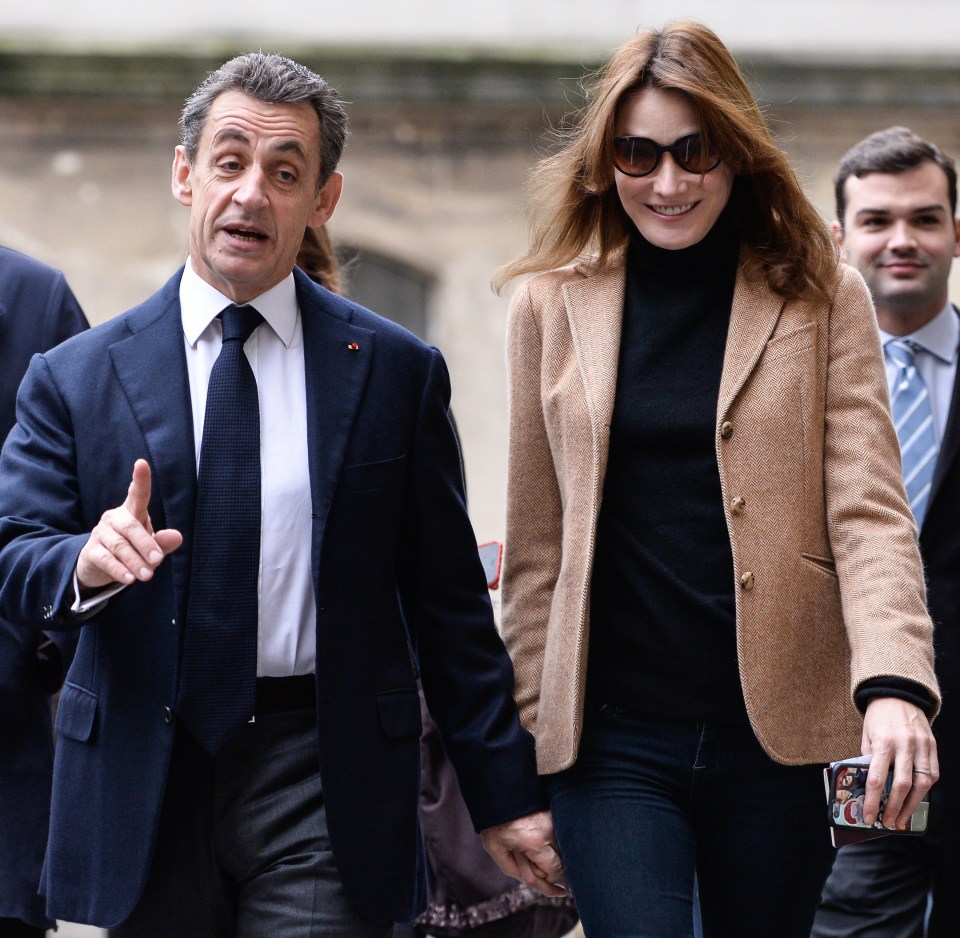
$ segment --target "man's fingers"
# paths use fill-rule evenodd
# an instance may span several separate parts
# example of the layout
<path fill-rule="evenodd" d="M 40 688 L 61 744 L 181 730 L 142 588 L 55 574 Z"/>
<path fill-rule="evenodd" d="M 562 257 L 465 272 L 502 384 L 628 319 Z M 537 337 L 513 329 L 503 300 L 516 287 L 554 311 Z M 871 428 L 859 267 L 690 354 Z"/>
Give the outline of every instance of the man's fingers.
<path fill-rule="evenodd" d="M 76 569 L 76 577 L 82 589 L 95 590 L 113 583 L 131 584 L 135 579 L 133 573 L 119 560 L 96 538 L 94 533 L 83 547 L 78 557 Z"/>
<path fill-rule="evenodd" d="M 518 877 L 524 884 L 545 896 L 567 896 L 567 890 L 562 884 L 556 881 L 559 876 L 551 877 L 537 864 L 531 861 L 529 856 L 516 852 L 514 856 L 519 875 Z"/>
<path fill-rule="evenodd" d="M 483 846 L 504 874 L 515 879 L 520 879 L 520 873 L 517 867 L 515 859 L 511 851 L 502 845 L 491 833 L 484 831 L 481 835 Z"/>
<path fill-rule="evenodd" d="M 183 538 L 178 530 L 166 529 L 152 535 L 122 507 L 106 512 L 78 556 L 76 572 L 81 587 L 92 590 L 114 583 L 130 584 L 151 579 L 155 570 L 166 556 L 182 544 Z"/>
<path fill-rule="evenodd" d="M 540 811 L 482 831 L 481 836 L 484 847 L 505 874 L 522 880 L 525 884 L 546 896 L 565 896 L 567 892 L 562 883 L 563 871 L 560 855 L 554 846 L 555 838 L 552 821 L 548 811 Z"/>
<path fill-rule="evenodd" d="M 181 533 L 174 529 L 165 529 L 155 533 L 154 538 L 161 550 L 164 556 L 168 555 L 181 546 L 183 542 L 183 537 Z"/>
<path fill-rule="evenodd" d="M 540 872 L 545 879 L 551 883 L 556 883 L 560 881 L 563 875 L 563 868 L 560 856 L 556 849 L 551 844 L 545 844 L 538 848 L 527 850 L 526 855 L 535 869 Z"/>
<path fill-rule="evenodd" d="M 123 506 L 132 516 L 142 523 L 146 522 L 148 517 L 147 510 L 150 501 L 152 480 L 150 467 L 145 459 L 137 459 L 134 464 L 132 477 Z"/>

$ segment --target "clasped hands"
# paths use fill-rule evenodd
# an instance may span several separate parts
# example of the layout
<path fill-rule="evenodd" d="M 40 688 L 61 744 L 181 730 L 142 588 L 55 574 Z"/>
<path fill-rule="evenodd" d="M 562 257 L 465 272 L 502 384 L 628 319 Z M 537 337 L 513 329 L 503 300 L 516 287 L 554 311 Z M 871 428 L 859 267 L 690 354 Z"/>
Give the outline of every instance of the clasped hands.
<path fill-rule="evenodd" d="M 506 875 L 522 881 L 527 886 L 548 897 L 567 896 L 567 890 L 562 883 L 563 875 L 562 861 L 557 849 L 551 814 L 547 811 L 540 811 L 481 831 L 482 843 L 488 853 Z"/>
<path fill-rule="evenodd" d="M 77 558 L 76 575 L 82 594 L 86 595 L 115 583 L 126 585 L 151 579 L 155 570 L 166 556 L 182 544 L 183 538 L 179 531 L 172 529 L 154 531 L 148 512 L 152 480 L 149 464 L 143 459 L 137 459 L 134 465 L 131 482 L 123 504 L 104 513 Z"/>

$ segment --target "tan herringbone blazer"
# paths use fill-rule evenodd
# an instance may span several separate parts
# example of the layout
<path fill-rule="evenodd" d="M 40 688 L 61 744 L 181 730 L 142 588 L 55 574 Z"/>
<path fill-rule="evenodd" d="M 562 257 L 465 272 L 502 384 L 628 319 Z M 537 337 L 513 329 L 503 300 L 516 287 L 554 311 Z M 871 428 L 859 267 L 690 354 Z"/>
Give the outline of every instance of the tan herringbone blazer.
<path fill-rule="evenodd" d="M 726 518 L 733 552 L 739 665 L 748 714 L 758 739 L 773 759 L 788 764 L 822 762 L 860 752 L 861 721 L 852 694 L 867 678 L 897 676 L 918 681 L 939 700 L 916 531 L 903 494 L 898 445 L 890 419 L 880 345 L 872 307 L 861 276 L 845 266 L 839 271 L 834 303 L 785 300 L 741 268 L 737 278 L 718 403 L 716 444 Z M 524 723 L 536 736 L 540 772 L 554 773 L 574 763 L 580 738 L 589 637 L 589 605 L 593 555 L 615 393 L 625 278 L 622 256 L 602 270 L 587 262 L 542 275 L 522 285 L 511 304 L 508 334 L 511 416 L 506 550 L 503 580 L 503 628 L 516 670 L 516 694 Z"/>

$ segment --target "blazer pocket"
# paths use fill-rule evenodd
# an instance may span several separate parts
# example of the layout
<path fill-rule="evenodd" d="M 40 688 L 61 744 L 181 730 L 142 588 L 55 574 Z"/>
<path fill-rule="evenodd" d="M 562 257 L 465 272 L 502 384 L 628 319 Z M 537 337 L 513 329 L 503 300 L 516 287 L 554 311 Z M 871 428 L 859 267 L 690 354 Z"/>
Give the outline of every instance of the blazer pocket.
<path fill-rule="evenodd" d="M 56 721 L 57 735 L 81 742 L 88 742 L 92 734 L 99 698 L 91 692 L 75 684 L 68 683 L 63 686 L 59 699 Z"/>
<path fill-rule="evenodd" d="M 809 564 L 824 573 L 837 577 L 836 565 L 832 559 L 823 558 L 817 555 L 801 552 L 800 557 Z"/>
<path fill-rule="evenodd" d="M 816 331 L 816 322 L 810 321 L 796 327 L 786 329 L 782 332 L 774 332 L 766 344 L 764 354 L 770 356 L 793 355 L 803 349 L 813 347 Z"/>
<path fill-rule="evenodd" d="M 422 729 L 419 693 L 414 689 L 401 689 L 378 693 L 377 703 L 381 727 L 388 738 L 420 737 Z"/>
<path fill-rule="evenodd" d="M 405 467 L 405 454 L 386 460 L 348 466 L 343 469 L 342 478 L 342 486 L 349 491 L 369 491 L 389 487 L 402 480 Z"/>

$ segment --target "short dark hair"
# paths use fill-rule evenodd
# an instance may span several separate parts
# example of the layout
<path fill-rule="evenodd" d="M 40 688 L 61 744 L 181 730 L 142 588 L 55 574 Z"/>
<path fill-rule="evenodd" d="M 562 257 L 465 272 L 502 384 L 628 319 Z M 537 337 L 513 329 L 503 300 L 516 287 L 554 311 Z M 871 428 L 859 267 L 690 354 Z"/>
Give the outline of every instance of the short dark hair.
<path fill-rule="evenodd" d="M 192 165 L 196 159 L 200 138 L 214 101 L 225 92 L 239 91 L 266 103 L 275 104 L 307 103 L 313 107 L 319 119 L 320 170 L 318 188 L 323 185 L 338 165 L 347 137 L 347 118 L 343 103 L 335 89 L 310 69 L 281 55 L 252 52 L 235 57 L 210 74 L 186 100 L 180 118 L 181 140 L 188 162 Z"/>
<path fill-rule="evenodd" d="M 934 144 L 918 136 L 906 127 L 895 126 L 871 134 L 852 147 L 841 159 L 834 180 L 837 220 L 843 226 L 846 205 L 845 182 L 852 176 L 860 178 L 871 173 L 899 174 L 916 168 L 926 162 L 932 162 L 943 170 L 947 178 L 951 212 L 955 217 L 957 206 L 957 171 L 955 162 Z"/>

